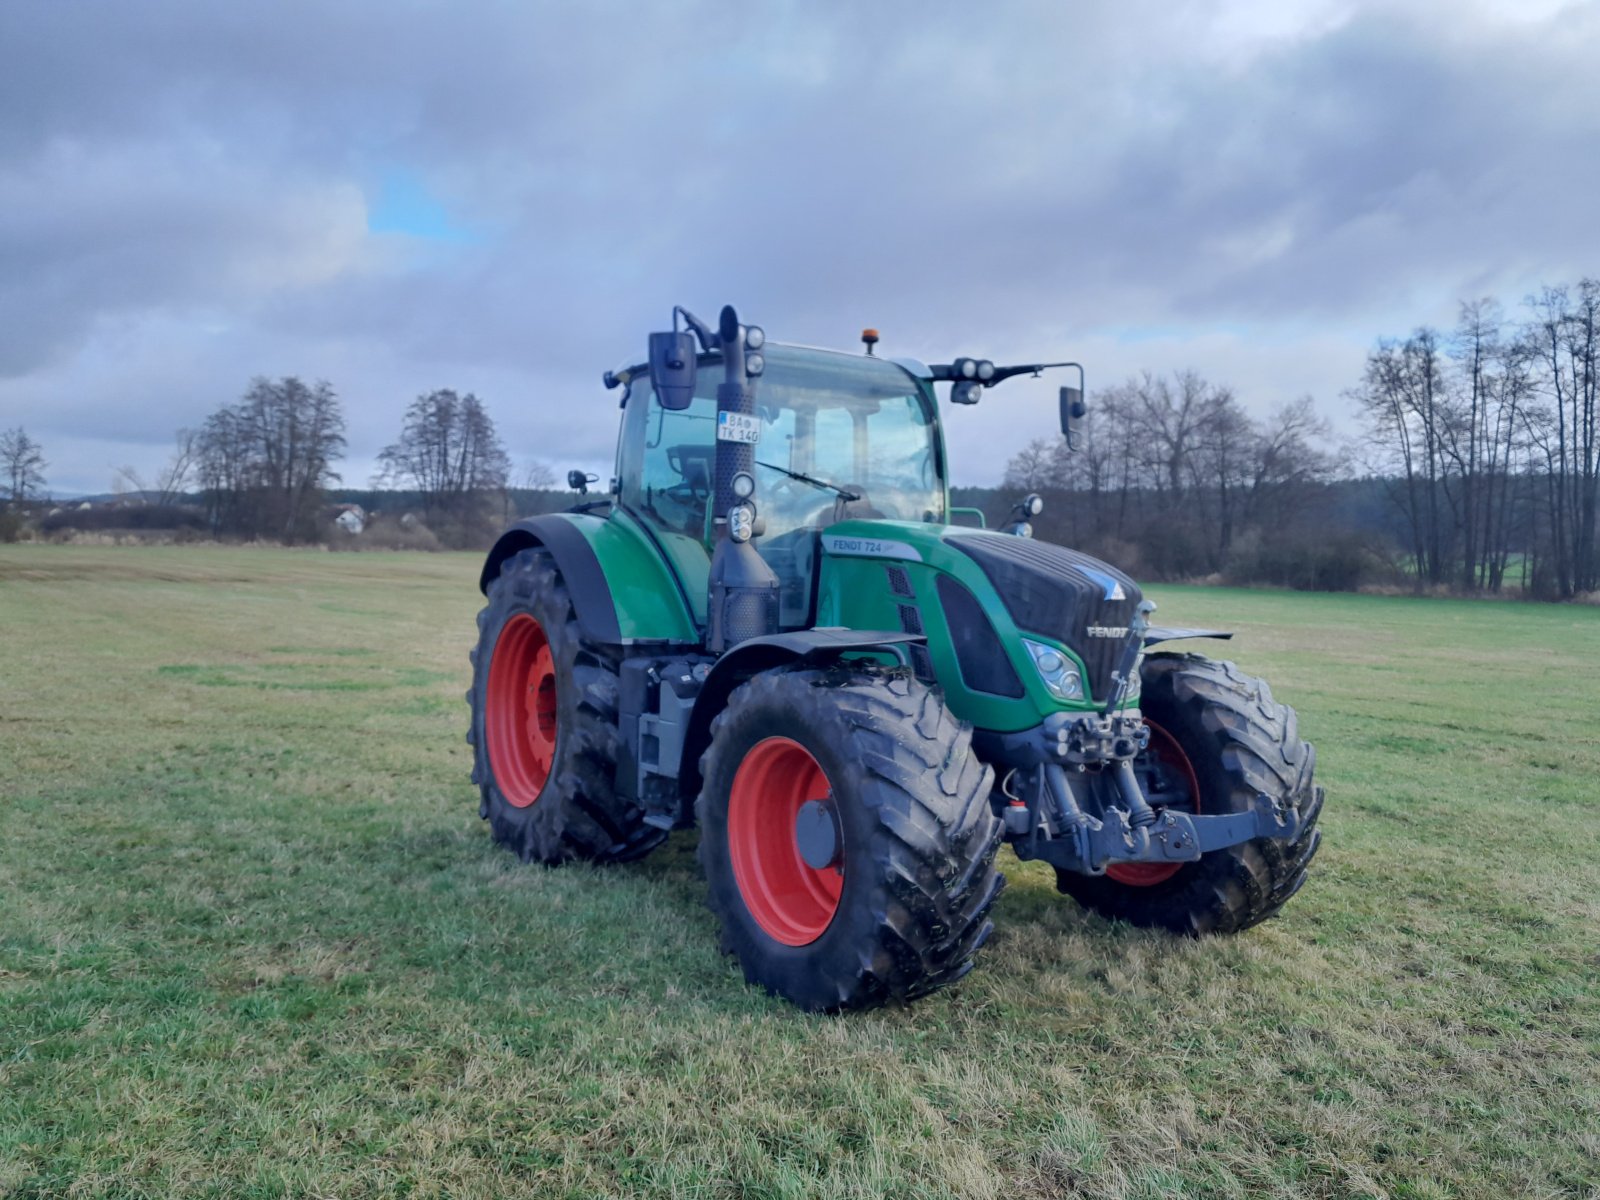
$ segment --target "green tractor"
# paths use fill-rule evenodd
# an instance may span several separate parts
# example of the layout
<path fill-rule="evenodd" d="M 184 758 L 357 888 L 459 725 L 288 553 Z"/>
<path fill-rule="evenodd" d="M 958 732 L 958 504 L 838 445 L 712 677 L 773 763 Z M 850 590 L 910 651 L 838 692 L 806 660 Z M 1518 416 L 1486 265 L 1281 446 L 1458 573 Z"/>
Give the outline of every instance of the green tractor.
<path fill-rule="evenodd" d="M 623 398 L 616 476 L 606 498 L 515 524 L 500 537 L 484 564 L 471 702 L 474 777 L 493 836 L 529 861 L 629 862 L 696 823 L 711 907 L 748 980 L 809 1010 L 855 1009 L 919 996 L 962 977 L 991 932 L 990 912 L 1004 882 L 995 862 L 1000 843 L 1056 868 L 1059 890 L 1104 916 L 1191 935 L 1238 932 L 1274 915 L 1301 886 L 1319 841 L 1313 748 L 1265 684 L 1223 661 L 1147 648 L 1181 638 L 1230 636 L 1216 631 L 1156 628 L 1136 582 L 1107 563 L 1030 537 L 1037 497 L 1021 504 L 1006 532 L 953 524 L 935 384 L 948 383 L 951 403 L 971 404 L 1006 379 L 1060 367 L 1075 373 L 1060 393 L 1063 434 L 1075 443 L 1085 408 L 1082 369 L 1071 363 L 1001 366 L 967 357 L 936 366 L 877 358 L 870 329 L 864 356 L 771 344 L 726 307 L 715 329 L 679 307 L 671 331 L 650 335 L 648 360 L 604 376 Z"/>

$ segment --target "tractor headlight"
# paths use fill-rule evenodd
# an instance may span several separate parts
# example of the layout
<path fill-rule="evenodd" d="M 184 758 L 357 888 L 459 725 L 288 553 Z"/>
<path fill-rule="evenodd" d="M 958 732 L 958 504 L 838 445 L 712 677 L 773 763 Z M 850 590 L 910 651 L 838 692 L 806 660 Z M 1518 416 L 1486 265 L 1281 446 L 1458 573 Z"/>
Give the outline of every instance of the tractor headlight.
<path fill-rule="evenodd" d="M 764 370 L 764 357 L 758 353 L 751 353 L 746 355 L 745 364 L 747 374 L 751 376 L 760 376 Z"/>
<path fill-rule="evenodd" d="M 729 537 L 736 543 L 743 543 L 749 541 L 754 532 L 755 510 L 751 504 L 747 502 L 733 505 L 728 512 L 728 521 Z"/>
<path fill-rule="evenodd" d="M 1070 656 L 1055 648 L 1024 638 L 1023 642 L 1042 681 L 1053 696 L 1062 700 L 1082 700 L 1085 695 L 1081 673 L 1078 666 Z"/>
<path fill-rule="evenodd" d="M 765 339 L 764 330 L 758 326 L 748 326 L 745 332 L 745 345 L 748 350 L 758 350 L 764 345 Z"/>
<path fill-rule="evenodd" d="M 976 375 L 979 380 L 986 382 L 992 379 L 995 373 L 996 368 L 993 362 L 988 360 L 981 360 L 977 363 L 976 370 Z"/>

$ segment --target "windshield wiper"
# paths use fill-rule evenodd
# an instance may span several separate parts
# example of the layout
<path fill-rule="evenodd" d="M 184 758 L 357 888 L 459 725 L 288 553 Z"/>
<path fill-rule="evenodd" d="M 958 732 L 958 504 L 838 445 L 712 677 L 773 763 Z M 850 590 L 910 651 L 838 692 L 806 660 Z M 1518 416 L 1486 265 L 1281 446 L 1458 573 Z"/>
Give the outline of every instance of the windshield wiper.
<path fill-rule="evenodd" d="M 828 490 L 836 493 L 847 502 L 853 502 L 862 499 L 859 494 L 836 484 L 773 464 L 756 460 L 756 465 L 781 473 L 791 478 L 811 485 L 821 490 Z"/>

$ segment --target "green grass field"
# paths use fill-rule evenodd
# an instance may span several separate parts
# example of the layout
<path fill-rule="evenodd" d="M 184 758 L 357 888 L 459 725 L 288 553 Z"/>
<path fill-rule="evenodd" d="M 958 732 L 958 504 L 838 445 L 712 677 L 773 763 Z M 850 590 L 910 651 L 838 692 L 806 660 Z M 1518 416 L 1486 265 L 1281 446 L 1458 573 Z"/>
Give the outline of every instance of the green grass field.
<path fill-rule="evenodd" d="M 1185 942 L 1091 919 L 1055 893 L 1049 873 L 1011 860 L 994 938 L 966 982 L 914 1006 L 840 1018 L 808 1017 L 748 989 L 717 947 L 687 833 L 637 866 L 529 869 L 489 843 L 468 778 L 463 695 L 475 608 L 475 556 L 0 546 L 0 1196 L 1379 1197 L 1600 1196 L 1600 671 L 1600 609 L 1157 588 L 1163 621 L 1237 628 L 1228 654 L 1298 708 L 1328 791 L 1324 846 L 1306 888 L 1279 919 L 1232 940 Z"/>

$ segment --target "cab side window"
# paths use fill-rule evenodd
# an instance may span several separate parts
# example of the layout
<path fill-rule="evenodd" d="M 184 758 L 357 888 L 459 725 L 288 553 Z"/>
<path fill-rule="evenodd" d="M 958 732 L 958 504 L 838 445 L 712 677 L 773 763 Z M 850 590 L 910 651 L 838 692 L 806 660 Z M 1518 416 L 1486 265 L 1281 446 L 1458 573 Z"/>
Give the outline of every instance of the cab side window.
<path fill-rule="evenodd" d="M 678 411 L 665 410 L 656 403 L 652 388 L 637 387 L 629 399 L 629 417 L 644 426 L 625 439 L 620 477 L 624 482 L 623 501 L 631 510 L 660 531 L 704 541 L 707 533 L 707 516 L 713 485 L 716 405 L 714 399 L 697 396 L 689 408 Z"/>

